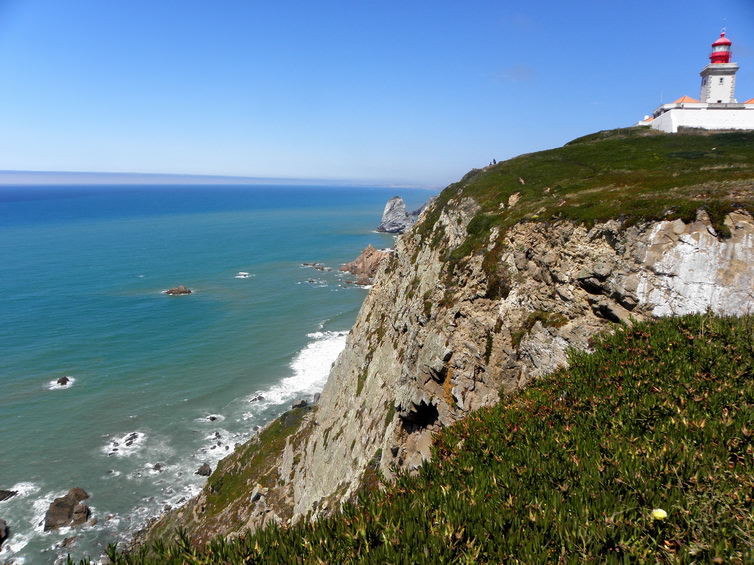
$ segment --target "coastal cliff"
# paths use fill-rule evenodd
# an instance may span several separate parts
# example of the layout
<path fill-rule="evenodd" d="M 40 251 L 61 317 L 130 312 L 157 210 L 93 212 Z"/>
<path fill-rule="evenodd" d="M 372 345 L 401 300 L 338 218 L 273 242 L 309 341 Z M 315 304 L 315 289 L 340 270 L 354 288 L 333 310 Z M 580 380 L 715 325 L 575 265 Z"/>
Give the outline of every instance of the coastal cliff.
<path fill-rule="evenodd" d="M 287 523 L 331 514 L 364 487 L 414 469 L 430 457 L 434 433 L 567 363 L 567 350 L 589 350 L 595 336 L 617 326 L 662 316 L 708 311 L 731 316 L 752 311 L 754 302 L 754 133 L 667 136 L 634 130 L 598 133 L 555 150 L 520 157 L 470 174 L 444 191 L 386 256 L 317 404 L 291 410 L 218 465 L 200 496 L 155 523 L 149 535 L 153 539 L 182 526 L 198 544 L 272 523 Z"/>

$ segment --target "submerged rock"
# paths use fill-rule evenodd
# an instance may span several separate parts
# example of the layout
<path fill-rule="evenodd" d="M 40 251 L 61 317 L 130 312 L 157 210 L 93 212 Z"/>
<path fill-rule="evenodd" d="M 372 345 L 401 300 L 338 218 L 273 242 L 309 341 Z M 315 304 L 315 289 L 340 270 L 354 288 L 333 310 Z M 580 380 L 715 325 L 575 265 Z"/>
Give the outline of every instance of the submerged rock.
<path fill-rule="evenodd" d="M 48 531 L 62 527 L 79 525 L 85 523 L 89 518 L 91 513 L 89 507 L 80 501 L 90 498 L 87 492 L 80 488 L 72 488 L 65 496 L 57 498 L 50 505 L 45 516 L 44 527 L 44 531 Z"/>

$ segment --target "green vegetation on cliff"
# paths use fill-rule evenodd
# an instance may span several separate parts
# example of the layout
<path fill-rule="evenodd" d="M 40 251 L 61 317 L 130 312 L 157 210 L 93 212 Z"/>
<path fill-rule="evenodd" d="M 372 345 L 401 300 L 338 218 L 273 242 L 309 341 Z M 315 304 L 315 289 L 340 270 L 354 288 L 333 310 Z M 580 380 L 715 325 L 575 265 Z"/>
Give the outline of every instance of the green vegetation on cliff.
<path fill-rule="evenodd" d="M 110 553 L 113 564 L 158 563 L 496 563 L 753 562 L 754 554 L 754 317 L 733 319 L 696 315 L 625 327 L 595 342 L 594 353 L 572 354 L 570 368 L 541 379 L 493 407 L 480 410 L 437 435 L 433 462 L 423 465 L 416 476 L 403 476 L 393 485 L 363 493 L 358 506 L 349 506 L 333 518 L 287 527 L 272 527 L 228 541 L 215 541 L 198 550 L 181 534 L 172 542 L 164 540 L 136 555 Z"/>
<path fill-rule="evenodd" d="M 467 242 L 454 255 L 464 255 L 479 249 L 493 225 L 503 229 L 522 221 L 547 221 L 566 219 L 588 223 L 620 217 L 630 223 L 645 220 L 677 219 L 693 221 L 699 208 L 705 209 L 721 236 L 728 234 L 723 222 L 725 214 L 738 207 L 754 212 L 754 132 L 667 134 L 644 128 L 628 128 L 601 132 L 577 139 L 560 148 L 522 155 L 486 168 L 469 172 L 464 178 L 445 189 L 419 229 L 422 237 L 437 244 L 442 234 L 433 231 L 442 210 L 449 201 L 467 197 L 474 199 L 482 208 L 469 225 Z"/>

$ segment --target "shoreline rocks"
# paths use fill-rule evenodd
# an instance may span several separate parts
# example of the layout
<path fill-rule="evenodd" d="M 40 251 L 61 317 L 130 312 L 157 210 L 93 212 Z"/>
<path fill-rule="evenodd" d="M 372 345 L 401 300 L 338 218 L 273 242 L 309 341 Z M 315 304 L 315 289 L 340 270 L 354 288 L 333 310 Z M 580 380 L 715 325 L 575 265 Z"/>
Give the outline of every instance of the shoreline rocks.
<path fill-rule="evenodd" d="M 18 494 L 18 491 L 8 490 L 0 490 L 0 501 L 8 500 Z"/>
<path fill-rule="evenodd" d="M 375 249 L 370 243 L 355 260 L 342 266 L 339 271 L 348 272 L 358 277 L 356 284 L 365 286 L 370 285 L 382 262 L 389 252 Z"/>
<path fill-rule="evenodd" d="M 57 498 L 52 502 L 46 513 L 44 523 L 44 531 L 48 531 L 67 526 L 76 526 L 84 523 L 89 519 L 91 512 L 88 506 L 81 502 L 89 497 L 89 494 L 81 488 L 72 488 L 65 496 Z"/>

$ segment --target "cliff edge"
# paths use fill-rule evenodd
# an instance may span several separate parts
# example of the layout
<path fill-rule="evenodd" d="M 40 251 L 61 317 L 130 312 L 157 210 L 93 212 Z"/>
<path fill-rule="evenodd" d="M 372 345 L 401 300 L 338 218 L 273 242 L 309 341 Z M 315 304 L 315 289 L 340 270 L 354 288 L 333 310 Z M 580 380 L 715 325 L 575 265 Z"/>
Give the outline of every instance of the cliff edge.
<path fill-rule="evenodd" d="M 595 335 L 634 320 L 709 310 L 719 314 L 734 315 L 754 311 L 754 133 L 670 136 L 642 130 L 620 130 L 588 136 L 558 149 L 523 156 L 471 173 L 445 190 L 396 243 L 395 250 L 383 261 L 342 353 L 334 365 L 318 405 L 291 410 L 219 464 L 200 496 L 164 517 L 150 531 L 154 538 L 181 525 L 199 543 L 273 522 L 288 522 L 330 514 L 367 484 L 413 469 L 431 456 L 433 433 L 565 363 L 567 349 L 588 350 Z"/>

